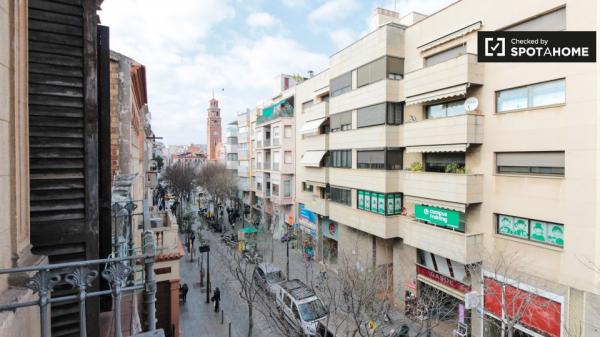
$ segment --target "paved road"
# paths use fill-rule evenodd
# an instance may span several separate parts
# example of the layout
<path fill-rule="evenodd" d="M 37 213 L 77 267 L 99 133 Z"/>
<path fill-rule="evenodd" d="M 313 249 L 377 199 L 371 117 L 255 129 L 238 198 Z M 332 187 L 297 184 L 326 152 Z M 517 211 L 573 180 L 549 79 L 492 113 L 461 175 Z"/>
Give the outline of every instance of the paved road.
<path fill-rule="evenodd" d="M 206 292 L 199 284 L 199 273 L 200 269 L 197 257 L 194 262 L 190 262 L 189 254 L 180 260 L 181 272 L 181 283 L 187 283 L 190 288 L 187 303 L 181 306 L 180 315 L 181 337 L 212 337 L 229 336 L 228 323 L 231 322 L 231 337 L 247 337 L 248 316 L 246 304 L 239 296 L 239 287 L 237 281 L 232 279 L 230 272 L 226 266 L 224 253 L 225 249 L 219 235 L 211 231 L 202 229 L 203 238 L 209 241 L 211 246 L 211 255 L 210 259 L 211 271 L 211 289 L 220 288 L 222 301 L 221 305 L 223 312 L 223 326 L 221 322 L 221 315 L 213 311 L 213 303 L 205 304 Z M 309 285 L 317 285 L 318 265 L 314 262 L 305 262 L 299 249 L 290 248 L 290 279 L 298 278 Z M 285 272 L 286 260 L 286 245 L 278 240 L 271 240 L 269 236 L 263 235 L 259 243 L 259 250 L 263 252 L 265 262 L 272 262 Z M 262 336 L 283 337 L 282 333 L 272 327 L 259 310 L 255 310 L 253 336 L 262 337 Z M 337 287 L 336 275 L 332 272 L 328 272 L 328 281 L 332 287 Z M 343 312 L 338 311 L 331 320 L 343 320 Z M 226 212 L 224 217 L 226 228 L 230 228 Z M 197 223 L 193 227 L 197 229 L 208 227 Z M 317 290 L 321 297 L 327 302 L 325 293 Z M 435 333 L 431 335 L 437 337 Z"/>

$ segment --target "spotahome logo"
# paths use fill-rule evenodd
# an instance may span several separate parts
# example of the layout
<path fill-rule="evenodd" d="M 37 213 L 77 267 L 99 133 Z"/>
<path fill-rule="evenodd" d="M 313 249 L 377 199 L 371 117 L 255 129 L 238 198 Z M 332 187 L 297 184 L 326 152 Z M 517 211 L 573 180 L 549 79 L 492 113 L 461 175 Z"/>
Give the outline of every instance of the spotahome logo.
<path fill-rule="evenodd" d="M 596 62 L 596 31 L 571 31 L 551 32 L 545 31 L 541 32 L 527 31 L 498 31 L 496 32 L 478 32 L 478 62 Z"/>

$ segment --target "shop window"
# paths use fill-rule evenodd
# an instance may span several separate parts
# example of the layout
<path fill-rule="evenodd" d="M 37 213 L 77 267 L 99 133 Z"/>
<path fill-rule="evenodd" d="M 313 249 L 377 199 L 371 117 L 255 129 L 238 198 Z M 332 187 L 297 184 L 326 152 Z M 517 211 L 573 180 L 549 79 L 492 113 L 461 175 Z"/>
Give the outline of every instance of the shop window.
<path fill-rule="evenodd" d="M 564 176 L 565 171 L 564 156 L 564 151 L 556 151 L 554 152 L 500 152 L 496 153 L 496 159 L 497 173 L 533 175 L 543 175 Z"/>
<path fill-rule="evenodd" d="M 402 193 L 381 193 L 369 191 L 359 190 L 357 192 L 357 209 L 364 210 L 383 215 L 399 215 L 402 211 Z"/>
<path fill-rule="evenodd" d="M 566 101 L 566 89 L 565 78 L 557 80 L 534 84 L 522 87 L 498 91 L 496 94 L 496 112 L 501 113 L 533 108 L 538 108 L 546 106 L 551 106 L 559 104 L 564 104 Z"/>
<path fill-rule="evenodd" d="M 425 159 L 425 170 L 428 172 L 437 172 L 444 173 L 448 172 L 447 168 L 451 167 L 456 167 L 460 169 L 464 169 L 465 165 L 465 152 L 442 152 L 440 153 L 427 153 L 424 155 Z"/>
<path fill-rule="evenodd" d="M 509 236 L 540 243 L 547 244 L 560 247 L 564 247 L 564 225 L 560 224 L 537 220 L 513 216 L 501 214 L 496 214 L 496 221 L 497 225 L 496 232 L 499 234 Z"/>

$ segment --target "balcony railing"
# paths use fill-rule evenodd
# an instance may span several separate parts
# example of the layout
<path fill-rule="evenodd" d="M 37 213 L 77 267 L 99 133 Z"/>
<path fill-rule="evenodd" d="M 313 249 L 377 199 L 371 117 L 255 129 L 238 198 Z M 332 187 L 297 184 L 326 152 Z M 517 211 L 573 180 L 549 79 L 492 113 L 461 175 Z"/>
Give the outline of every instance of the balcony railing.
<path fill-rule="evenodd" d="M 279 146 L 280 143 L 279 138 L 273 138 L 272 145 L 275 146 Z"/>
<path fill-rule="evenodd" d="M 265 139 L 263 143 L 264 145 L 264 147 L 269 147 L 271 144 L 271 140 L 269 139 Z"/>
<path fill-rule="evenodd" d="M 279 163 L 273 163 L 272 166 L 272 170 L 275 171 L 279 171 L 280 165 L 279 167 Z"/>
<path fill-rule="evenodd" d="M 263 169 L 266 170 L 270 170 L 271 168 L 271 164 L 269 162 L 265 162 L 263 166 Z"/>
<path fill-rule="evenodd" d="M 257 119 L 256 123 L 257 125 L 262 124 L 275 119 L 282 117 L 293 117 L 294 115 L 294 110 L 293 106 L 289 105 L 285 105 L 287 106 L 284 106 L 278 110 L 273 111 L 273 113 L 268 116 L 259 116 Z"/>
<path fill-rule="evenodd" d="M 22 286 L 30 289 L 39 297 L 35 301 L 0 303 L 0 312 L 9 311 L 14 311 L 19 308 L 38 306 L 40 315 L 40 329 L 42 337 L 51 337 L 51 304 L 64 303 L 79 303 L 79 336 L 87 337 L 86 324 L 86 299 L 111 295 L 113 303 L 115 337 L 122 337 L 121 308 L 121 301 L 123 293 L 143 292 L 144 296 L 146 331 L 156 331 L 156 282 L 154 268 L 156 250 L 154 240 L 154 234 L 150 231 L 145 231 L 143 235 L 143 254 L 114 258 L 43 265 L 4 269 L 0 269 L 0 275 L 33 275 L 24 280 Z M 71 285 L 78 294 L 57 296 L 51 295 L 52 291 L 59 285 Z M 110 290 L 88 291 L 99 275 L 109 283 Z M 141 281 L 133 277 L 135 270 L 136 263 L 144 264 L 144 276 Z"/>

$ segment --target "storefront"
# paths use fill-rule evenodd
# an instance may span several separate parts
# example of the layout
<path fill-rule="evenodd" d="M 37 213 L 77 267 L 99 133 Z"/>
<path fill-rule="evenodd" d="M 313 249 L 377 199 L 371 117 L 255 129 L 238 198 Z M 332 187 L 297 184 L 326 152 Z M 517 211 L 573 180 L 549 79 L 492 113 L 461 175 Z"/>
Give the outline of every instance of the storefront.
<path fill-rule="evenodd" d="M 318 218 L 317 214 L 305 208 L 304 204 L 300 203 L 298 211 L 299 215 L 299 223 L 302 246 L 303 254 L 304 258 L 315 258 L 317 245 L 317 230 Z"/>
<path fill-rule="evenodd" d="M 322 238 L 322 244 L 323 260 L 328 264 L 333 265 L 337 264 L 338 254 L 339 224 L 328 219 L 323 219 L 321 224 Z"/>
<path fill-rule="evenodd" d="M 503 330 L 505 334 L 512 324 L 513 337 L 562 337 L 564 298 L 556 294 L 484 271 L 483 304 L 485 310 L 483 336 L 488 337 L 502 336 Z"/>
<path fill-rule="evenodd" d="M 406 300 L 408 314 L 417 320 L 429 319 L 434 330 L 438 335 L 449 336 L 454 336 L 456 331 L 469 335 L 471 328 L 471 311 L 466 309 L 464 301 L 465 295 L 471 291 L 470 274 L 465 265 L 438 255 L 419 249 L 416 268 L 417 280 L 416 286 L 417 296 L 411 299 L 408 291 Z"/>

